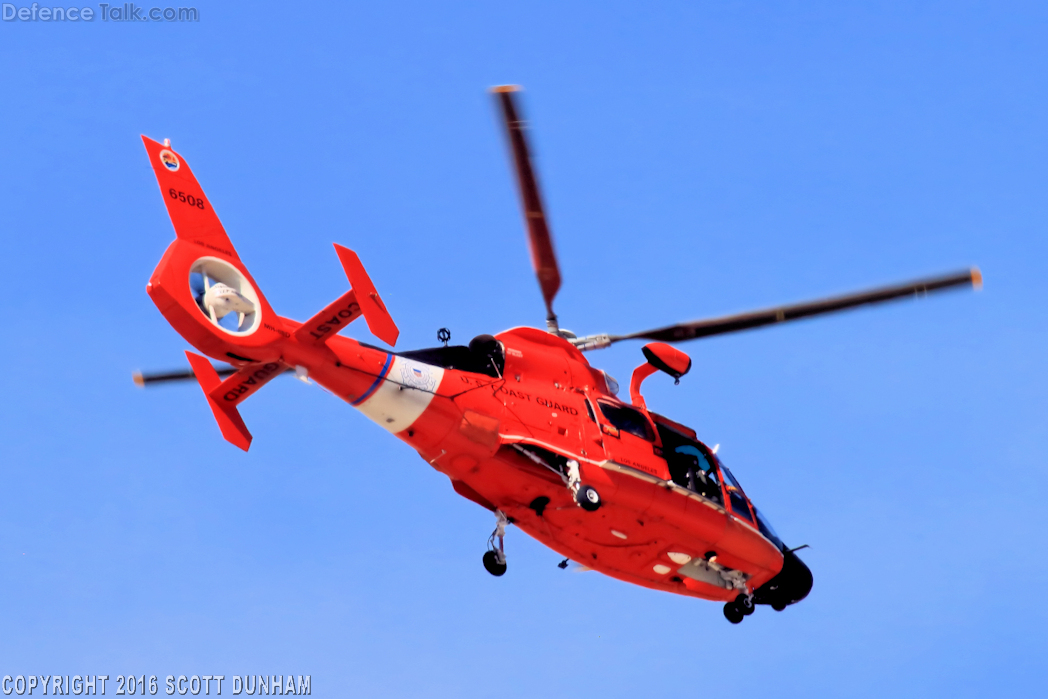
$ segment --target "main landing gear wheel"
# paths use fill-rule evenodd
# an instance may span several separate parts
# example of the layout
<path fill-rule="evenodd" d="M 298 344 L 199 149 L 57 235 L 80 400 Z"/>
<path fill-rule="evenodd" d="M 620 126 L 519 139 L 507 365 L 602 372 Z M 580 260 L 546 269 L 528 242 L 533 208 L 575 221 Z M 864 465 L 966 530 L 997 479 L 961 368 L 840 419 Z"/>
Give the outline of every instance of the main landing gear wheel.
<path fill-rule="evenodd" d="M 787 605 L 784 601 L 776 600 L 771 603 L 772 608 L 777 612 L 781 612 L 785 609 Z"/>
<path fill-rule="evenodd" d="M 585 510 L 590 511 L 595 511 L 601 507 L 602 502 L 599 494 L 593 487 L 586 485 L 581 485 L 575 495 L 576 502 Z"/>
<path fill-rule="evenodd" d="M 754 612 L 755 608 L 752 596 L 741 594 L 735 599 L 735 605 L 744 616 L 749 616 Z"/>
<path fill-rule="evenodd" d="M 499 552 L 495 550 L 488 550 L 483 556 L 483 564 L 485 569 L 492 575 L 498 577 L 502 576 L 507 571 L 507 565 L 504 558 L 499 556 Z"/>
<path fill-rule="evenodd" d="M 505 528 L 509 521 L 505 514 L 500 510 L 495 510 L 496 527 L 489 538 L 488 543 L 488 549 L 482 559 L 484 567 L 491 575 L 499 577 L 505 574 L 507 567 L 504 545 Z"/>
<path fill-rule="evenodd" d="M 724 605 L 723 612 L 726 619 L 733 624 L 740 624 L 746 614 L 733 602 L 729 602 Z"/>

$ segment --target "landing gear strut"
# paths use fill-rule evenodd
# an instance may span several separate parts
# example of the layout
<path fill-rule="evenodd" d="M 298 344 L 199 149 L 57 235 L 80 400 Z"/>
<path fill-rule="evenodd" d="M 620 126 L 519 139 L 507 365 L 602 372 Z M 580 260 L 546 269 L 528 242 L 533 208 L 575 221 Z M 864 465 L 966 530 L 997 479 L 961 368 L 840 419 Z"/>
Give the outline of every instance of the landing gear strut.
<path fill-rule="evenodd" d="M 504 545 L 505 528 L 509 521 L 501 510 L 495 510 L 496 527 L 489 538 L 488 543 L 488 549 L 482 557 L 484 568 L 492 575 L 498 577 L 506 573 L 507 567 Z"/>

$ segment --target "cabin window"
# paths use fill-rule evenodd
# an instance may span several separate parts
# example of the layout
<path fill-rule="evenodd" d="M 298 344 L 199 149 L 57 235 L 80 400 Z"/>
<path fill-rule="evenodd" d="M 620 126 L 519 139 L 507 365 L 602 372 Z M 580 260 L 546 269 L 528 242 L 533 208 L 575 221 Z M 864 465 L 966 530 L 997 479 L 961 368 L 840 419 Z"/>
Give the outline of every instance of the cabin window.
<path fill-rule="evenodd" d="M 601 400 L 598 404 L 603 415 L 615 428 L 651 442 L 654 442 L 654 433 L 648 420 L 640 411 L 623 405 L 617 405 Z"/>
<path fill-rule="evenodd" d="M 597 422 L 594 411 L 592 405 L 589 400 L 590 399 L 585 399 L 586 408 L 588 413 L 589 418 L 592 422 L 596 423 Z"/>

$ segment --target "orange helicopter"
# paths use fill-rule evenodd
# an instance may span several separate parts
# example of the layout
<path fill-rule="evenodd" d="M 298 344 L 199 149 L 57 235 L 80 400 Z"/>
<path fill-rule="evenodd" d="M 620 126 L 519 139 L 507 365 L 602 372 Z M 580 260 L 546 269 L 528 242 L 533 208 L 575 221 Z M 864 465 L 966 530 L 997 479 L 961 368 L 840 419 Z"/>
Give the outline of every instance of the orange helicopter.
<path fill-rule="evenodd" d="M 169 323 L 200 353 L 233 366 L 217 370 L 206 357 L 186 351 L 192 371 L 134 376 L 139 386 L 196 378 L 225 439 L 246 452 L 252 439 L 237 407 L 268 382 L 287 371 L 318 383 L 417 451 L 423 460 L 448 477 L 455 492 L 493 512 L 497 522 L 482 563 L 493 576 L 506 573 L 505 526 L 515 525 L 568 560 L 626 582 L 678 594 L 724 602 L 724 616 L 736 624 L 762 603 L 778 611 L 807 597 L 814 580 L 808 567 L 782 542 L 715 451 L 698 439 L 694 430 L 648 409 L 640 391 L 644 380 L 660 370 L 678 381 L 692 367 L 689 356 L 669 344 L 790 321 L 874 303 L 982 283 L 977 269 L 844 296 L 628 334 L 579 337 L 560 328 L 552 304 L 561 280 L 516 98 L 518 86 L 492 88 L 507 131 L 524 210 L 532 260 L 547 309 L 546 330 L 524 327 L 474 338 L 467 346 L 449 346 L 446 328 L 437 333 L 444 346 L 396 353 L 338 334 L 361 315 L 373 335 L 393 347 L 400 332 L 355 252 L 334 245 L 351 289 L 304 323 L 277 315 L 246 268 L 184 158 L 165 143 L 142 137 L 176 234 L 147 284 L 147 292 Z M 625 401 L 614 378 L 590 364 L 584 353 L 627 339 L 651 340 L 642 349 L 646 361 L 634 371 Z"/>

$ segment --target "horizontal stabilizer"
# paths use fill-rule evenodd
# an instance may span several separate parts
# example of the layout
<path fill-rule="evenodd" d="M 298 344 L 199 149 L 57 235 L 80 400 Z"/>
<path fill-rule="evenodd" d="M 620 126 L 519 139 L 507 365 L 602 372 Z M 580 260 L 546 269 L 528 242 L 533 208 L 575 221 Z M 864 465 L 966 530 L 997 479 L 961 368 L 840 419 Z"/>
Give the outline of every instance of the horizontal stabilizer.
<path fill-rule="evenodd" d="M 355 291 L 351 289 L 304 323 L 293 334 L 299 342 L 309 345 L 318 345 L 326 342 L 361 315 L 361 307 L 357 301 Z"/>
<path fill-rule="evenodd" d="M 399 335 L 399 330 L 386 309 L 371 280 L 355 252 L 335 243 L 335 249 L 356 297 L 356 301 L 372 334 L 393 347 Z"/>
<path fill-rule="evenodd" d="M 232 444 L 245 451 L 249 449 L 252 437 L 238 411 L 235 402 L 232 406 L 223 405 L 213 397 L 225 385 L 241 374 L 243 369 L 223 382 L 209 360 L 202 356 L 186 351 L 186 356 L 203 391 L 224 438 Z M 282 372 L 278 370 L 271 373 L 273 377 Z"/>

